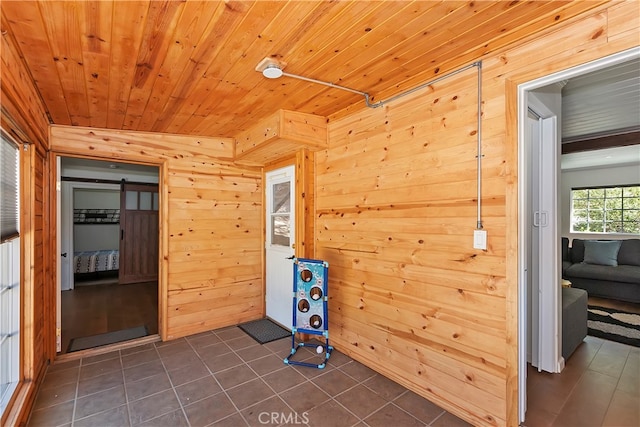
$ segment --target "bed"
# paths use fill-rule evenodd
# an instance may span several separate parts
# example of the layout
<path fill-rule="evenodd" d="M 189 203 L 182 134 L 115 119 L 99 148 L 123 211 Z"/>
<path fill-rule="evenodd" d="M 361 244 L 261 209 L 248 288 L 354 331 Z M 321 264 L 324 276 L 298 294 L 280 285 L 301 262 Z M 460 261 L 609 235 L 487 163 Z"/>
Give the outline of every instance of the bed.
<path fill-rule="evenodd" d="M 74 253 L 73 265 L 74 267 L 74 278 L 79 281 L 86 280 L 92 280 L 104 277 L 108 277 L 117 276 L 119 268 L 119 250 L 100 250 L 98 251 L 87 251 Z"/>

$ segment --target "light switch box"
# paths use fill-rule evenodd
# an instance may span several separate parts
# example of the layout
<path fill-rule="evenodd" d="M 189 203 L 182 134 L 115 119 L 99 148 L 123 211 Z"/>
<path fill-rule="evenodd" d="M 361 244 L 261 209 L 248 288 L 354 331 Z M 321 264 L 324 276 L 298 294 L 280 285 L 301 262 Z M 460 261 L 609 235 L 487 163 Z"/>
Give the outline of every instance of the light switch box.
<path fill-rule="evenodd" d="M 486 250 L 487 248 L 487 234 L 486 230 L 474 230 L 474 243 L 473 245 L 474 249 Z"/>

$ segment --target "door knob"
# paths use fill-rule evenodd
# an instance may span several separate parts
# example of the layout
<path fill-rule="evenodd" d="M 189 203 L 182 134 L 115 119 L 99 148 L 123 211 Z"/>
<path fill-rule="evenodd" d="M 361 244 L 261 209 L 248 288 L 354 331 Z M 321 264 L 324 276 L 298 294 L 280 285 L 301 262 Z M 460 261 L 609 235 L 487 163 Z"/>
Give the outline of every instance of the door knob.
<path fill-rule="evenodd" d="M 294 242 L 291 246 L 292 249 L 295 249 L 295 244 Z"/>
<path fill-rule="evenodd" d="M 67 257 L 67 253 L 65 252 L 66 253 L 62 253 L 61 256 L 63 257 Z"/>

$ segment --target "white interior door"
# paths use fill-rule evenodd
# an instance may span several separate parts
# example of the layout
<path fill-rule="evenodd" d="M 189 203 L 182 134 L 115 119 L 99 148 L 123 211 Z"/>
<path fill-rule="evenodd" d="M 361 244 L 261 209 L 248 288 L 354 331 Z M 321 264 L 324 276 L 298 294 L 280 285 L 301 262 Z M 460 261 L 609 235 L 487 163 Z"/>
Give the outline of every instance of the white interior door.
<path fill-rule="evenodd" d="M 60 183 L 58 210 L 59 221 L 58 225 L 59 235 L 59 243 L 60 247 L 59 251 L 60 257 L 60 283 L 62 291 L 74 289 L 73 268 L 73 189 L 71 183 L 67 182 Z"/>
<path fill-rule="evenodd" d="M 543 118 L 530 112 L 528 117 L 527 152 L 529 159 L 527 164 L 528 196 L 526 200 L 527 206 L 527 238 L 529 243 L 526 248 L 526 272 L 525 277 L 528 303 L 527 312 L 528 329 L 527 350 L 529 362 L 540 370 L 554 373 L 559 371 L 560 340 L 559 331 L 560 323 L 558 306 L 560 287 L 559 283 L 558 252 L 559 241 L 558 230 L 557 152 L 558 148 L 556 134 L 556 116 Z"/>
<path fill-rule="evenodd" d="M 266 240 L 265 244 L 266 262 L 266 316 L 290 329 L 292 328 L 293 304 L 292 294 L 293 290 L 293 263 L 290 258 L 294 256 L 295 228 L 295 169 L 293 165 L 266 173 L 266 195 Z"/>
<path fill-rule="evenodd" d="M 537 264 L 539 296 L 539 369 L 553 373 L 560 372 L 561 349 L 560 345 L 561 339 L 560 296 L 561 288 L 560 284 L 559 253 L 560 239 L 558 231 L 559 218 L 558 209 L 558 162 L 557 121 L 556 116 L 540 119 L 540 139 L 539 156 L 540 160 L 539 175 L 539 209 L 534 212 L 534 225 L 538 232 L 538 264 Z"/>
<path fill-rule="evenodd" d="M 526 229 L 528 245 L 526 247 L 526 267 L 527 312 L 527 361 L 534 367 L 538 367 L 539 363 L 539 275 L 537 267 L 540 261 L 539 252 L 539 238 L 538 229 L 532 226 L 534 222 L 534 212 L 540 209 L 539 204 L 539 186 L 538 177 L 540 165 L 539 153 L 540 137 L 540 130 L 539 117 L 529 110 L 527 121 L 526 148 L 528 161 L 525 165 L 528 192 L 528 196 L 525 200 L 528 227 Z"/>

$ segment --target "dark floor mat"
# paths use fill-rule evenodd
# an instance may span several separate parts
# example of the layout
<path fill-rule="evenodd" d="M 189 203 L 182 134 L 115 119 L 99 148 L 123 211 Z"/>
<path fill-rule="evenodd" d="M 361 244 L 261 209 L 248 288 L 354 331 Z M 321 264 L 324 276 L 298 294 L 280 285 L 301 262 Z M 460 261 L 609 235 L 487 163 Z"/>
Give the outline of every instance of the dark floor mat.
<path fill-rule="evenodd" d="M 148 332 L 146 326 L 142 325 L 137 327 L 85 337 L 75 338 L 70 341 L 67 353 L 116 343 L 130 340 L 147 336 Z"/>
<path fill-rule="evenodd" d="M 291 336 L 291 331 L 288 330 L 275 323 L 269 319 L 265 318 L 241 324 L 237 326 L 261 344 L 263 344 L 283 338 Z"/>

